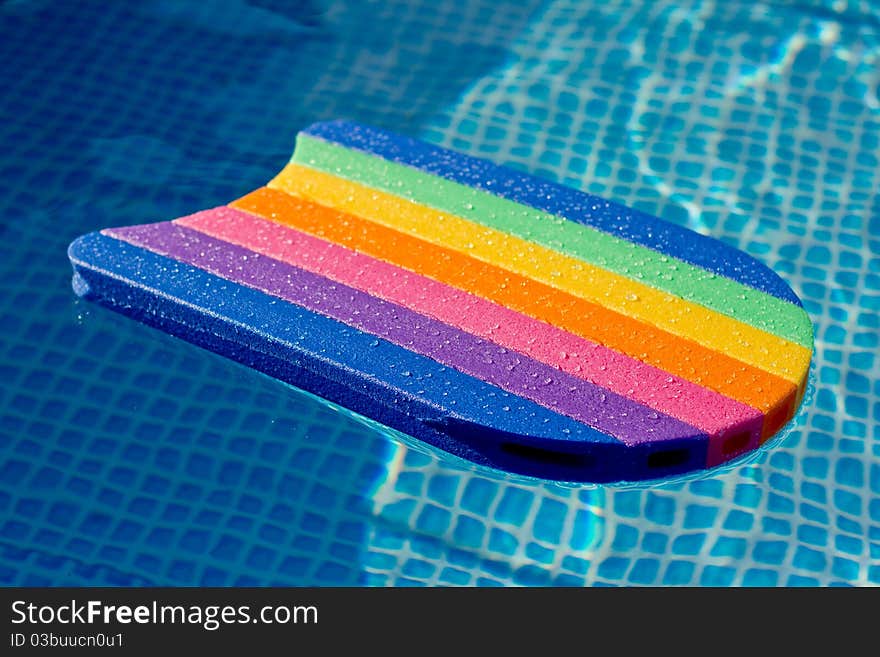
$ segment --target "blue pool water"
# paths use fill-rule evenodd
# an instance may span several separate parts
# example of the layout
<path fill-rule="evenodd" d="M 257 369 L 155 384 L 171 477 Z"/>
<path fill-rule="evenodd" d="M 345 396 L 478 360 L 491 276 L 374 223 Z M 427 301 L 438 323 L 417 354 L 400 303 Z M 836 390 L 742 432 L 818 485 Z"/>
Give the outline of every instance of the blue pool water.
<path fill-rule="evenodd" d="M 0 582 L 11 585 L 536 585 L 880 585 L 880 153 L 880 2 L 869 0 L 687 0 L 664 2 L 558 0 L 335 2 L 329 0 L 117 3 L 25 1 L 0 2 L 0 557 Z M 227 202 L 261 185 L 287 161 L 296 132 L 313 121 L 341 117 L 389 128 L 600 194 L 724 240 L 774 267 L 799 294 L 816 327 L 816 348 L 809 399 L 783 437 L 744 462 L 694 478 L 627 487 L 577 486 L 527 480 L 469 466 L 349 415 L 292 388 L 73 297 L 66 246 L 75 236 L 101 227 L 164 220 Z"/>

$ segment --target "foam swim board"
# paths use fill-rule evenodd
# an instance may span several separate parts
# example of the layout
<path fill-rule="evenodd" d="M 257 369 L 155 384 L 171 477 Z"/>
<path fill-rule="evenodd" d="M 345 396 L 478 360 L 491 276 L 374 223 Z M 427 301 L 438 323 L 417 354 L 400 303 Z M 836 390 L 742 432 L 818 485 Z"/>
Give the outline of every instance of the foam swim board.
<path fill-rule="evenodd" d="M 80 237 L 70 245 L 74 290 L 80 295 L 311 392 L 470 461 L 508 471 L 551 479 L 598 482 L 651 479 L 716 466 L 762 445 L 792 418 L 802 400 L 812 353 L 812 325 L 798 298 L 780 277 L 752 257 L 718 241 L 607 200 L 406 137 L 351 122 L 318 123 L 299 133 L 293 159 L 268 185 L 228 204 L 171 221 L 107 229 Z"/>

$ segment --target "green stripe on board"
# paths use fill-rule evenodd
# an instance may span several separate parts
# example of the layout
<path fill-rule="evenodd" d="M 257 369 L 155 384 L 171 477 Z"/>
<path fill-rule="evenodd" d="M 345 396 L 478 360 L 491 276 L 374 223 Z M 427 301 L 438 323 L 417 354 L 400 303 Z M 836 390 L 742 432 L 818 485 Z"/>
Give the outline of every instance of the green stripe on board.
<path fill-rule="evenodd" d="M 659 252 L 574 222 L 498 196 L 365 153 L 300 134 L 292 161 L 296 163 L 375 188 L 406 199 L 519 237 L 703 306 L 810 349 L 813 344 L 812 325 L 805 311 L 791 303 Z"/>

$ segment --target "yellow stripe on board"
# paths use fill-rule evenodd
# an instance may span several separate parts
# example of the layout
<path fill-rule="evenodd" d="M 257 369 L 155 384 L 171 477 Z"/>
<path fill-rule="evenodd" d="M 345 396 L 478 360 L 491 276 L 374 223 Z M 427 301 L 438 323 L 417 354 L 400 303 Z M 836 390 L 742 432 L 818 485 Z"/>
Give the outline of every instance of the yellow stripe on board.
<path fill-rule="evenodd" d="M 534 243 L 375 189 L 296 164 L 288 164 L 267 186 L 341 210 L 454 250 L 593 302 L 693 341 L 781 377 L 802 387 L 812 353 L 804 347 L 709 309 Z"/>

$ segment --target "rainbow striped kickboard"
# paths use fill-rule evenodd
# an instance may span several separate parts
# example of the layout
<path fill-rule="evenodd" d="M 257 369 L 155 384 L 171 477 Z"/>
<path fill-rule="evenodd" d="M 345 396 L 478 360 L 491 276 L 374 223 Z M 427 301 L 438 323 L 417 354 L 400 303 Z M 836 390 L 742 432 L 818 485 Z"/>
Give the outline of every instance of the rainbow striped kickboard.
<path fill-rule="evenodd" d="M 78 238 L 69 249 L 76 293 L 309 391 L 465 459 L 507 471 L 556 480 L 600 482 L 652 479 L 715 466 L 758 447 L 791 420 L 803 397 L 812 351 L 812 325 L 797 296 L 776 274 L 750 256 L 710 238 L 594 196 L 382 130 L 342 121 L 315 124 L 299 134 L 293 159 L 268 185 L 226 205 L 167 222 L 107 229 Z"/>

